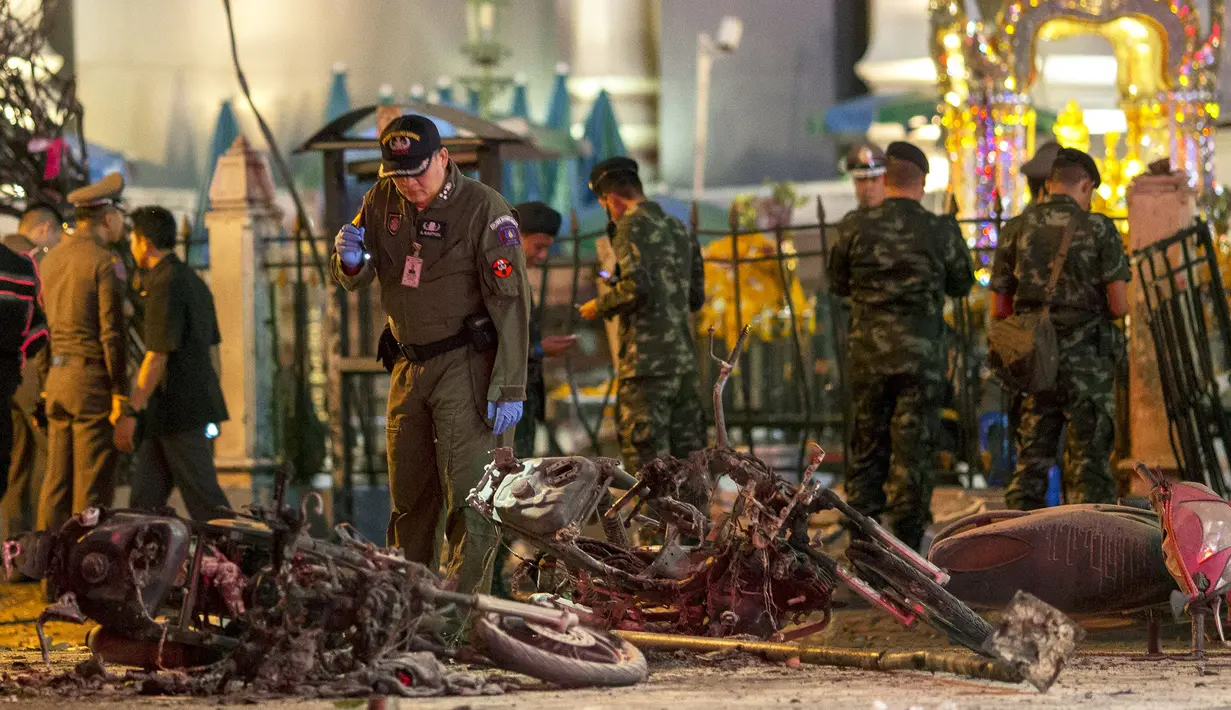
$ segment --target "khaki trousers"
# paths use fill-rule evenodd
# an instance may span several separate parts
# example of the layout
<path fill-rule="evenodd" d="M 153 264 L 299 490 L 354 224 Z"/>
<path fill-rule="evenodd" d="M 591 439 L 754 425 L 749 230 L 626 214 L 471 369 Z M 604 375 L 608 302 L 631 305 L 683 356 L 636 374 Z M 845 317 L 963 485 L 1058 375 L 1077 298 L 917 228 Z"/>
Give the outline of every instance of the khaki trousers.
<path fill-rule="evenodd" d="M 490 592 L 492 564 L 499 535 L 495 526 L 466 504 L 466 496 L 479 481 L 497 443 L 486 417 L 486 399 L 494 353 L 477 353 L 467 345 L 418 364 L 399 359 L 393 370 L 388 401 L 387 447 L 392 507 L 387 544 L 401 546 L 407 558 L 436 569 L 443 555 L 448 577 L 462 594 Z M 511 442 L 512 431 L 499 438 Z"/>

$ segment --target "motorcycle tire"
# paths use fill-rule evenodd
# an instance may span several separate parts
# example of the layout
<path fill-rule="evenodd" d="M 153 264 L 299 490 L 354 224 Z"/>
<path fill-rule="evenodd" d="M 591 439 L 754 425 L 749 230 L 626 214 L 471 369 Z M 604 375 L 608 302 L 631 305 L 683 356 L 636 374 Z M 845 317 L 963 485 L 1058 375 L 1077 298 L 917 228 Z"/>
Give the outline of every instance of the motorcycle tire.
<path fill-rule="evenodd" d="M 474 632 L 489 658 L 500 668 L 517 672 L 564 687 L 608 686 L 612 687 L 633 685 L 645 679 L 648 673 L 646 659 L 639 649 L 611 633 L 580 626 L 563 633 L 516 617 L 487 614 L 474 622 Z"/>
<path fill-rule="evenodd" d="M 990 655 L 984 648 L 985 641 L 993 634 L 993 627 L 966 604 L 955 597 L 932 578 L 877 544 L 858 540 L 852 542 L 846 553 L 847 558 L 865 581 L 880 591 L 888 591 L 893 595 L 922 608 L 921 615 L 928 624 L 945 633 L 950 640 L 982 655 Z"/>

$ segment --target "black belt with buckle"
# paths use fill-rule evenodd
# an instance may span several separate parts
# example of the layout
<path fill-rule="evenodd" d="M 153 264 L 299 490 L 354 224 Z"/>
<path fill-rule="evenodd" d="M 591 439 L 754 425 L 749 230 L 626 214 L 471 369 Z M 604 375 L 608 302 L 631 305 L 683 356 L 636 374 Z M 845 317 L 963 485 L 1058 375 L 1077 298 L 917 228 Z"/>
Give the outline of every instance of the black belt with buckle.
<path fill-rule="evenodd" d="M 423 362 L 448 352 L 468 345 L 471 340 L 470 331 L 463 329 L 462 331 L 452 336 L 426 344 L 419 345 L 399 344 L 399 348 L 404 357 L 410 362 Z"/>
<path fill-rule="evenodd" d="M 51 366 L 56 367 L 65 366 L 71 362 L 75 362 L 89 366 L 105 366 L 105 360 L 101 358 L 86 357 L 73 355 L 54 355 L 51 359 Z"/>

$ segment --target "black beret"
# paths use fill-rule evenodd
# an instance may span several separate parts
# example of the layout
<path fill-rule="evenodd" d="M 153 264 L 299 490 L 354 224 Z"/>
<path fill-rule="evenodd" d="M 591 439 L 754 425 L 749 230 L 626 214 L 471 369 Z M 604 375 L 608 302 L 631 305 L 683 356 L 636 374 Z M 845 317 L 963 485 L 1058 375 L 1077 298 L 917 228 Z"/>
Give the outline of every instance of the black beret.
<path fill-rule="evenodd" d="M 1100 187 L 1101 181 L 1101 176 L 1094 160 L 1091 156 L 1080 150 L 1072 148 L 1063 148 L 1058 151 L 1053 167 L 1053 171 L 1067 165 L 1075 165 L 1083 169 L 1092 180 L 1094 188 Z"/>
<path fill-rule="evenodd" d="M 597 187 L 602 179 L 614 173 L 629 172 L 635 175 L 639 169 L 636 161 L 630 158 L 622 156 L 617 156 L 601 161 L 591 170 L 589 178 L 589 186 L 596 194 L 600 192 Z"/>
<path fill-rule="evenodd" d="M 522 235 L 540 233 L 556 237 L 562 224 L 562 215 L 543 202 L 535 201 L 518 204 L 514 208 L 518 216 L 519 227 Z"/>
<path fill-rule="evenodd" d="M 929 171 L 929 163 L 927 158 L 922 150 L 910 143 L 902 141 L 895 141 L 888 146 L 885 152 L 887 158 L 903 160 L 913 163 L 926 175 Z"/>

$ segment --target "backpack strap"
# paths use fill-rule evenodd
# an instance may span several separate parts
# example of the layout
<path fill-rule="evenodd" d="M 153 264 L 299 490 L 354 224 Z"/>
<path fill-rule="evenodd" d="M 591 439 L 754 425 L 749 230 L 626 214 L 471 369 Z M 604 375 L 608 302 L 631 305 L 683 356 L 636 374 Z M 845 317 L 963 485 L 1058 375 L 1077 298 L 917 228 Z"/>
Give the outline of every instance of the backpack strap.
<path fill-rule="evenodd" d="M 1071 246 L 1073 237 L 1077 226 L 1077 219 L 1075 215 L 1067 221 L 1058 251 L 1051 264 L 1051 270 L 1044 294 L 1044 313 L 1050 313 L 1050 309 L 1057 285 L 1059 277 Z"/>

